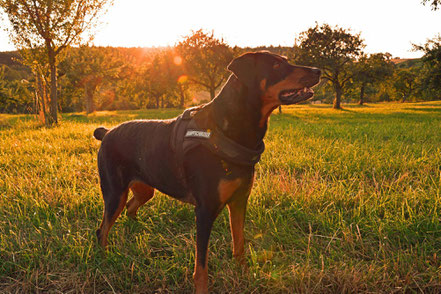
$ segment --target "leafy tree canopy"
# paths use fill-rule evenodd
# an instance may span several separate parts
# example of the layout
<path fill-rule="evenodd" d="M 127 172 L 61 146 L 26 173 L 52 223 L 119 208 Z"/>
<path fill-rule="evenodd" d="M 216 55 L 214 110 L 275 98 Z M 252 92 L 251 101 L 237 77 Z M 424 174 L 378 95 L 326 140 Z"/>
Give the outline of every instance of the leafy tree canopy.
<path fill-rule="evenodd" d="M 418 68 L 409 68 L 407 69 L 401 69 L 397 70 L 394 74 L 393 82 L 393 86 L 398 94 L 401 98 L 401 102 L 405 102 L 409 98 L 415 93 L 419 84 L 418 75 L 419 77 Z"/>
<path fill-rule="evenodd" d="M 424 64 L 422 73 L 423 75 L 423 83 L 433 92 L 439 97 L 441 92 L 441 35 L 434 38 L 429 40 L 423 45 L 413 45 L 415 50 L 424 52 L 424 56 L 422 58 L 423 64 Z"/>
<path fill-rule="evenodd" d="M 233 50 L 226 43 L 223 39 L 218 39 L 214 37 L 214 33 L 205 33 L 202 29 L 194 32 L 176 45 L 176 48 L 178 53 L 182 56 L 184 64 L 183 65 L 191 82 L 210 92 L 211 99 L 213 99 L 215 95 L 215 90 L 223 84 L 230 73 L 225 69 L 233 57 Z"/>
<path fill-rule="evenodd" d="M 359 103 L 361 106 L 364 102 L 365 89 L 367 85 L 371 85 L 382 81 L 387 77 L 392 75 L 394 70 L 394 65 L 391 61 L 391 55 L 387 53 L 386 54 L 380 53 L 368 55 L 362 55 L 354 65 L 353 69 L 354 71 L 353 80 L 360 90 L 360 98 Z"/>
<path fill-rule="evenodd" d="M 298 54 L 296 59 L 298 63 L 318 67 L 322 69 L 322 77 L 332 83 L 335 93 L 334 108 L 340 108 L 340 101 L 346 84 L 351 78 L 353 74 L 351 67 L 354 61 L 362 55 L 362 50 L 365 46 L 359 34 L 353 34 L 348 30 L 338 27 L 334 28 L 327 24 L 317 25 L 300 34 L 299 41 L 300 41 Z"/>
<path fill-rule="evenodd" d="M 46 124 L 57 124 L 58 120 L 57 113 L 58 109 L 57 82 L 57 57 L 63 49 L 73 44 L 77 44 L 87 38 L 84 34 L 88 34 L 89 40 L 93 34 L 92 29 L 96 23 L 97 17 L 107 3 L 112 3 L 113 0 L 0 0 L 0 6 L 7 15 L 12 28 L 8 30 L 11 39 L 17 49 L 22 50 L 24 59 L 39 77 L 38 79 L 43 80 L 42 76 L 48 71 L 50 75 L 50 89 L 45 89 L 49 83 L 38 82 L 41 89 L 41 101 L 48 100 L 51 112 L 46 112 L 46 107 L 42 106 L 44 119 Z M 49 92 L 50 96 L 45 95 Z"/>
<path fill-rule="evenodd" d="M 423 0 L 422 2 L 425 6 L 428 2 L 431 6 L 432 10 L 438 10 L 441 5 L 441 0 Z"/>

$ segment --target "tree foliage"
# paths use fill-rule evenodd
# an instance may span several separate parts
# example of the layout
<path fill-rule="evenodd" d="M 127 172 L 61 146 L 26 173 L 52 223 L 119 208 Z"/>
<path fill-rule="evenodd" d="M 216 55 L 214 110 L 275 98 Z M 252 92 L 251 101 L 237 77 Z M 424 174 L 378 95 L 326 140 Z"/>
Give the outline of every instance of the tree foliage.
<path fill-rule="evenodd" d="M 382 81 L 386 78 L 392 75 L 394 70 L 394 65 L 391 61 L 391 54 L 375 53 L 377 54 L 366 55 L 362 55 L 354 65 L 353 68 L 354 71 L 353 76 L 353 80 L 356 86 L 359 88 L 360 94 L 359 104 L 363 106 L 366 87 Z"/>
<path fill-rule="evenodd" d="M 29 112 L 33 107 L 33 103 L 28 81 L 24 79 L 16 79 L 8 80 L 6 73 L 8 68 L 4 65 L 0 65 L 0 113 L 16 113 Z"/>
<path fill-rule="evenodd" d="M 419 74 L 417 68 L 406 68 L 397 70 L 394 74 L 393 82 L 393 86 L 401 99 L 401 102 L 405 102 L 413 95 L 417 92 L 419 84 L 419 79 L 418 81 Z"/>
<path fill-rule="evenodd" d="M 301 33 L 298 40 L 300 42 L 298 54 L 296 58 L 297 62 L 306 65 L 318 67 L 322 69 L 322 77 L 332 84 L 335 94 L 335 98 L 333 104 L 334 108 L 339 109 L 344 90 L 353 75 L 352 67 L 355 60 L 361 56 L 362 50 L 365 46 L 359 34 L 353 34 L 348 30 L 338 27 L 333 28 L 327 24 L 320 25 L 316 24 L 317 25 Z"/>
<path fill-rule="evenodd" d="M 202 29 L 194 32 L 176 45 L 176 48 L 183 60 L 183 66 L 190 82 L 208 91 L 212 100 L 215 96 L 215 92 L 223 83 L 230 74 L 226 69 L 227 66 L 233 57 L 233 50 L 225 43 L 223 39 L 218 39 L 214 37 L 214 33 L 205 33 Z"/>
<path fill-rule="evenodd" d="M 434 10 L 438 10 L 441 5 L 441 0 L 422 0 L 422 2 L 424 5 L 429 4 L 430 4 L 430 5 L 433 11 Z"/>
<path fill-rule="evenodd" d="M 154 99 L 154 107 L 157 108 L 164 107 L 164 103 L 167 101 L 166 96 L 173 96 L 180 74 L 177 66 L 174 62 L 174 58 L 169 50 L 159 52 L 155 55 L 152 61 L 145 70 L 143 75 L 146 92 L 150 94 Z"/>
<path fill-rule="evenodd" d="M 57 77 L 60 109 L 65 112 L 81 111 L 152 108 L 183 107 L 202 102 L 209 98 L 209 89 L 195 82 L 196 72 L 206 67 L 210 69 L 213 59 L 201 60 L 197 63 L 191 63 L 178 46 L 162 48 L 124 48 L 79 46 L 63 51 L 63 60 L 57 64 Z M 314 99 L 329 103 L 335 100 L 336 87 L 331 78 L 344 84 L 344 102 L 355 102 L 366 95 L 371 102 L 384 101 L 407 101 L 432 100 L 440 97 L 439 83 L 440 79 L 440 37 L 428 41 L 425 45 L 414 46 L 416 50 L 423 50 L 425 54 L 423 58 L 406 60 L 392 59 L 390 55 L 381 53 L 368 55 L 361 54 L 358 50 L 350 50 L 344 41 L 326 42 L 329 31 L 323 36 L 316 34 L 314 43 L 321 48 L 329 47 L 332 54 L 324 55 L 320 52 L 314 52 L 310 42 L 305 42 L 304 46 L 285 47 L 229 48 L 227 53 L 236 56 L 249 51 L 268 50 L 288 57 L 294 63 L 323 67 L 326 82 L 316 86 Z M 0 52 L 0 112 L 18 113 L 35 112 L 37 102 L 40 109 L 48 109 L 50 104 L 50 68 L 48 63 L 30 62 L 27 68 L 18 62 L 20 56 L 15 52 Z M 44 59 L 44 50 L 22 50 L 22 55 Z M 218 77 L 221 84 L 229 73 L 224 69 L 229 61 L 225 59 Z M 334 78 L 336 66 L 339 74 Z M 338 28 L 330 28 L 331 32 L 338 30 Z M 316 26 L 315 30 L 320 32 L 321 28 Z M 344 30 L 338 36 L 348 32 Z M 41 97 L 35 101 L 35 96 Z M 357 49 L 362 46 L 353 46 Z"/>
<path fill-rule="evenodd" d="M 63 49 L 73 44 L 78 44 L 85 38 L 84 34 L 93 35 L 91 28 L 96 24 L 97 17 L 107 3 L 111 3 L 111 0 L 0 0 L 0 6 L 6 13 L 11 24 L 9 32 L 10 38 L 18 49 L 25 53 L 23 57 L 30 66 L 35 64 L 34 71 L 37 77 L 38 87 L 51 87 L 37 91 L 42 97 L 43 101 L 48 99 L 50 111 L 45 114 L 45 121 L 48 125 L 58 123 L 57 115 L 58 107 L 57 84 L 57 57 Z M 49 83 L 42 82 L 48 78 L 43 76 L 47 71 L 49 72 Z M 50 95 L 42 94 L 50 92 Z"/>
<path fill-rule="evenodd" d="M 414 45 L 414 49 L 424 52 L 424 56 L 422 58 L 423 63 L 422 76 L 422 81 L 425 86 L 425 90 L 429 93 L 426 94 L 437 96 L 437 98 L 441 98 L 441 35 L 434 38 L 429 40 L 423 45 Z"/>
<path fill-rule="evenodd" d="M 69 111 L 80 110 L 92 111 L 92 107 L 102 110 L 174 107 L 184 107 L 190 98 L 188 78 L 183 74 L 184 70 L 181 64 L 177 64 L 177 54 L 175 48 L 171 47 L 150 49 L 142 48 L 128 48 L 94 47 L 83 46 L 83 47 L 69 49 L 66 59 L 60 65 L 62 104 L 65 110 Z"/>
<path fill-rule="evenodd" d="M 118 56 L 118 51 L 108 48 L 84 46 L 77 48 L 71 48 L 68 53 L 65 59 L 60 65 L 60 72 L 68 82 L 68 86 L 81 89 L 81 94 L 84 99 L 80 99 L 87 113 L 95 112 L 96 108 L 95 94 L 101 85 L 107 86 L 111 81 L 126 77 L 130 63 L 128 59 Z"/>

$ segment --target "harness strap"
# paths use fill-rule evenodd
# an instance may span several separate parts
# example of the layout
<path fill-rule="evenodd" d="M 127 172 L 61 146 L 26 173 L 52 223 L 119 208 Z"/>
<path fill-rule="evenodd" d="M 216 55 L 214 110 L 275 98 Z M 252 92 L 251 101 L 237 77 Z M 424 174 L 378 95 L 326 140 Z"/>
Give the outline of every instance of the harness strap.
<path fill-rule="evenodd" d="M 193 118 L 194 114 L 202 107 L 200 106 L 186 109 L 177 119 L 173 129 L 170 142 L 173 150 L 176 156 L 176 165 L 178 172 L 178 176 L 183 184 L 186 185 L 184 166 L 184 160 L 185 154 L 194 148 L 200 145 L 204 146 L 214 154 L 227 161 L 237 164 L 247 166 L 253 166 L 259 161 L 264 150 L 265 146 L 263 141 L 258 145 L 256 149 L 251 149 L 237 143 L 224 135 L 219 129 L 209 130 L 199 127 Z"/>
<path fill-rule="evenodd" d="M 227 161 L 237 164 L 247 166 L 253 166 L 259 162 L 262 153 L 264 152 L 265 146 L 263 141 L 258 145 L 256 149 L 251 149 L 239 144 L 227 137 L 219 130 L 214 130 L 211 135 L 211 139 L 202 141 L 202 144 L 215 154 Z"/>
<path fill-rule="evenodd" d="M 174 127 L 172 131 L 170 142 L 171 147 L 175 154 L 176 158 L 176 168 L 178 172 L 178 177 L 184 186 L 188 186 L 185 179 L 184 160 L 184 156 L 187 150 L 188 152 L 190 146 L 184 149 L 184 145 L 185 135 L 188 126 L 192 120 L 194 113 L 202 106 L 198 106 L 187 109 L 179 116 L 178 116 Z M 194 144 L 194 148 L 199 144 Z"/>

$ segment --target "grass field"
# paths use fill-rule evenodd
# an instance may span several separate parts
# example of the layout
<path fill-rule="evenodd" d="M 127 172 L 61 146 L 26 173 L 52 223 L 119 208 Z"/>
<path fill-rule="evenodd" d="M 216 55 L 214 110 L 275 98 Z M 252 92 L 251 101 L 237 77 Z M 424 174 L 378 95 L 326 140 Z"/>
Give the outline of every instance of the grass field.
<path fill-rule="evenodd" d="M 348 106 L 342 111 L 336 111 L 326 106 L 297 106 L 285 108 L 283 114 L 272 115 L 263 158 L 256 168 L 257 174 L 248 209 L 245 232 L 248 270 L 244 270 L 233 261 L 227 211 L 223 212 L 216 221 L 210 241 L 209 266 L 210 290 L 216 293 L 328 293 L 357 292 L 440 293 L 441 286 L 441 102 L 408 104 L 372 104 L 364 107 Z M 99 190 L 96 160 L 99 143 L 92 138 L 92 132 L 98 125 L 113 126 L 122 121 L 138 118 L 168 118 L 179 114 L 179 110 L 155 111 L 100 112 L 88 117 L 82 114 L 64 114 L 60 127 L 49 129 L 40 127 L 31 117 L 0 115 L 0 292 L 25 293 L 51 292 L 56 293 L 191 293 L 193 289 L 192 276 L 194 260 L 195 229 L 193 208 L 159 193 L 139 211 L 139 222 L 128 219 L 124 212 L 112 229 L 109 237 L 110 245 L 106 254 L 97 247 L 95 231 L 101 221 L 103 204 Z"/>

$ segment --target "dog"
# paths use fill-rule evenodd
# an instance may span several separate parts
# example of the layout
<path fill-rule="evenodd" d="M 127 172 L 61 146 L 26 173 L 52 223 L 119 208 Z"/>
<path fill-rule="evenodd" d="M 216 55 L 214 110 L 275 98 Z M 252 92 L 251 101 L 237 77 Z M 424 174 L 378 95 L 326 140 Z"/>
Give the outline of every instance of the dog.
<path fill-rule="evenodd" d="M 210 102 L 195 109 L 191 109 L 178 118 L 166 120 L 138 120 L 126 122 L 110 130 L 100 127 L 95 130 L 94 137 L 102 141 L 98 154 L 98 165 L 101 189 L 104 202 L 103 219 L 99 228 L 96 232 L 99 244 L 105 249 L 109 231 L 126 205 L 128 217 L 135 218 L 139 208 L 153 197 L 155 189 L 176 199 L 194 205 L 197 226 L 195 269 L 193 275 L 196 293 L 208 293 L 207 257 L 209 238 L 213 223 L 224 207 L 228 207 L 233 246 L 233 255 L 239 263 L 244 263 L 244 224 L 247 202 L 254 181 L 254 164 L 258 161 L 263 150 L 263 139 L 267 130 L 269 116 L 277 106 L 299 103 L 313 97 L 313 87 L 320 81 L 320 69 L 289 64 L 286 58 L 266 51 L 246 53 L 234 59 L 227 67 L 232 73 L 219 94 Z M 178 125 L 182 124 L 191 126 L 180 131 Z M 134 196 L 127 202 L 129 189 Z"/>

